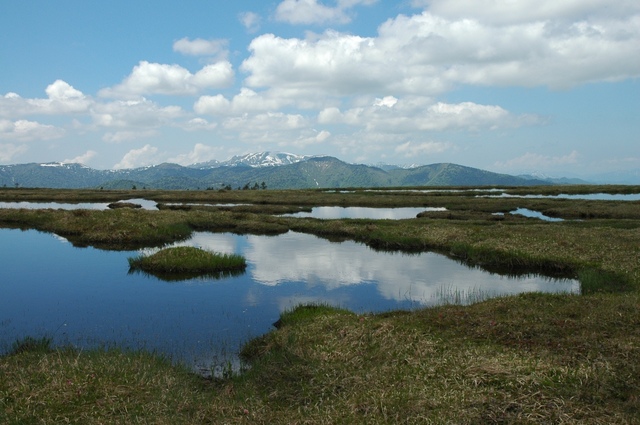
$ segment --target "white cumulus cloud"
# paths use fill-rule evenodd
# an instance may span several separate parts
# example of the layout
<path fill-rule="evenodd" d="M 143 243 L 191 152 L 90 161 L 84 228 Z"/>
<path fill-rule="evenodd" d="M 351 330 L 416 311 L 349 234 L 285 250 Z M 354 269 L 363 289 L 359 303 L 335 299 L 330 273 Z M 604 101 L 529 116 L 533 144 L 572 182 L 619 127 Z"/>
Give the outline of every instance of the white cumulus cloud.
<path fill-rule="evenodd" d="M 184 124 L 182 126 L 183 129 L 187 131 L 210 130 L 217 128 L 217 123 L 213 122 L 210 122 L 205 119 L 197 117 L 189 120 Z"/>
<path fill-rule="evenodd" d="M 376 0 L 338 0 L 335 7 L 327 6 L 317 0 L 284 0 L 276 7 L 275 18 L 276 20 L 293 24 L 318 24 L 333 23 L 342 24 L 350 22 L 352 18 L 349 13 L 351 9 L 358 5 L 370 5 L 376 2 Z"/>
<path fill-rule="evenodd" d="M 481 2 L 473 0 L 413 0 L 413 5 L 417 7 L 426 7 L 432 13 L 451 19 L 467 18 L 489 23 L 499 24 L 554 20 L 581 20 L 597 16 L 608 17 L 624 17 L 636 13 L 640 10 L 640 4 L 634 0 L 618 0 L 614 2 L 607 0 L 517 0 L 493 0 L 489 2 Z"/>
<path fill-rule="evenodd" d="M 365 37 L 333 31 L 328 31 L 317 37 L 304 39 L 279 37 L 273 34 L 265 34 L 255 38 L 248 47 L 251 53 L 240 68 L 247 73 L 246 84 L 250 88 L 263 87 L 297 92 L 300 97 L 321 95 L 342 96 L 365 93 L 378 95 L 391 94 L 436 95 L 461 84 L 484 85 L 565 88 L 596 81 L 610 81 L 640 76 L 640 10 L 632 15 L 606 18 L 596 15 L 572 19 L 529 20 L 515 23 L 499 23 L 454 15 L 443 16 L 428 10 L 412 16 L 400 15 L 383 23 L 375 37 Z M 602 4 L 598 3 L 602 12 L 607 16 Z"/>
<path fill-rule="evenodd" d="M 482 105 L 471 102 L 465 102 L 454 104 L 440 102 L 434 103 L 430 98 L 410 97 L 405 98 L 385 97 L 386 101 L 382 99 L 376 99 L 369 107 L 359 107 L 348 109 L 343 112 L 335 107 L 326 108 L 319 113 L 318 122 L 326 124 L 345 124 L 362 127 L 370 131 L 391 132 L 438 131 L 453 129 L 458 130 L 473 130 L 517 126 L 524 122 L 529 124 L 535 121 L 535 117 L 520 117 L 514 116 L 500 106 L 492 105 Z"/>
<path fill-rule="evenodd" d="M 282 147 L 305 148 L 312 145 L 319 145 L 327 141 L 331 137 L 331 133 L 326 130 L 316 131 L 318 130 L 310 130 L 308 131 L 303 131 L 297 139 L 290 141 L 283 141 L 279 143 L 279 146 Z"/>
<path fill-rule="evenodd" d="M 168 162 L 184 165 L 188 165 L 196 163 L 205 162 L 214 159 L 223 152 L 223 148 L 210 146 L 200 143 L 196 143 L 191 151 L 185 154 L 183 154 L 167 159 Z"/>
<path fill-rule="evenodd" d="M 208 56 L 221 55 L 226 56 L 226 53 L 228 45 L 228 40 L 222 39 L 217 39 L 207 40 L 199 38 L 192 40 L 186 37 L 174 42 L 173 46 L 173 50 L 186 55 L 199 56 Z"/>
<path fill-rule="evenodd" d="M 232 128 L 239 129 L 251 129 L 255 131 L 268 132 L 282 130 L 288 130 L 304 128 L 308 125 L 307 119 L 299 114 L 288 114 L 281 112 L 270 112 L 251 115 L 244 115 L 240 117 L 235 117 L 225 120 L 224 127 L 228 129 Z"/>
<path fill-rule="evenodd" d="M 62 129 L 54 126 L 33 121 L 25 120 L 9 121 L 11 120 L 0 120 L 0 139 L 11 140 L 26 142 L 34 140 L 45 140 L 54 139 L 62 137 L 66 132 Z"/>
<path fill-rule="evenodd" d="M 88 164 L 91 160 L 92 158 L 96 157 L 97 153 L 97 152 L 92 150 L 88 150 L 88 151 L 81 155 L 77 156 L 76 157 L 63 160 L 62 162 L 67 163 L 71 163 Z"/>
<path fill-rule="evenodd" d="M 184 112 L 180 107 L 174 106 L 167 106 L 163 107 L 154 102 L 143 98 L 139 100 L 117 101 L 95 104 L 91 112 L 94 123 L 97 127 L 128 128 L 156 128 L 165 125 L 171 124 L 174 120 L 183 116 Z"/>
<path fill-rule="evenodd" d="M 114 169 L 128 169 L 152 165 L 157 164 L 158 160 L 157 154 L 159 149 L 148 144 L 145 145 L 145 146 L 139 149 L 134 149 L 125 154 L 121 161 L 113 166 Z"/>
<path fill-rule="evenodd" d="M 275 111 L 291 102 L 287 97 L 280 97 L 274 96 L 270 93 L 259 93 L 243 86 L 238 94 L 230 100 L 219 94 L 214 96 L 201 96 L 194 105 L 194 111 L 199 114 L 218 115 L 241 115 L 245 113 L 258 112 Z"/>
<path fill-rule="evenodd" d="M 198 99 L 194 105 L 194 111 L 199 114 L 220 115 L 228 113 L 230 106 L 230 101 L 220 94 L 213 96 L 202 96 Z"/>
<path fill-rule="evenodd" d="M 194 74 L 177 64 L 170 65 L 141 61 L 133 70 L 131 74 L 121 83 L 113 87 L 104 89 L 99 92 L 101 97 L 122 98 L 134 98 L 144 95 L 156 94 L 173 95 L 194 95 L 207 88 L 216 88 L 227 87 L 233 82 L 234 74 L 231 63 L 227 61 L 222 61 L 207 65 L 199 71 Z"/>
<path fill-rule="evenodd" d="M 48 98 L 23 98 L 17 94 L 12 92 L 6 94 L 0 97 L 0 116 L 9 117 L 17 117 L 29 115 L 57 115 L 87 113 L 94 102 L 87 96 L 63 80 L 56 80 L 45 89 Z"/>
<path fill-rule="evenodd" d="M 328 7 L 320 3 L 316 0 L 285 0 L 278 5 L 275 16 L 277 20 L 287 22 L 293 24 L 320 24 L 328 22 L 342 23 L 346 23 L 350 21 L 349 17 L 341 9 Z"/>

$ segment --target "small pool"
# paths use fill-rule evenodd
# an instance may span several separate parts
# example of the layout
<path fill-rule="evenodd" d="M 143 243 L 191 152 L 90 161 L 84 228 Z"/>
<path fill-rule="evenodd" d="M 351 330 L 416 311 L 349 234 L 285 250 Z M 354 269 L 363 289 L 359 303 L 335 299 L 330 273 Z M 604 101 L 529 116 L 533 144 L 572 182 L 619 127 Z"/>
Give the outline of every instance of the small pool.
<path fill-rule="evenodd" d="M 342 219 L 346 218 L 355 219 L 388 219 L 395 220 L 416 218 L 417 214 L 426 211 L 446 211 L 446 208 L 434 207 L 414 207 L 392 208 L 349 207 L 344 207 L 327 206 L 323 207 L 314 207 L 311 212 L 302 212 L 290 214 L 284 214 L 283 216 L 297 217 L 301 218 L 305 217 L 321 219 Z"/>

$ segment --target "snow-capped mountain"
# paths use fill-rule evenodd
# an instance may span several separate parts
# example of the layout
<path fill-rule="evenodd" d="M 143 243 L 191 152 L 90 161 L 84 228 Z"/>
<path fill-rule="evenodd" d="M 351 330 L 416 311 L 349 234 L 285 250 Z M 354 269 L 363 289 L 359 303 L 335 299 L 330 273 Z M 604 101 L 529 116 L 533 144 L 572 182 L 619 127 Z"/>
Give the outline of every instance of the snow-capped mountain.
<path fill-rule="evenodd" d="M 246 166 L 254 168 L 269 167 L 294 164 L 311 158 L 311 156 L 299 155 L 282 152 L 274 152 L 269 151 L 265 152 L 250 153 L 243 155 L 235 156 L 228 160 L 220 162 L 215 160 L 203 163 L 199 163 L 191 165 L 188 167 L 202 169 L 215 168 L 225 166 Z"/>
<path fill-rule="evenodd" d="M 203 169 L 209 169 L 216 168 L 222 166 L 221 162 L 217 160 L 209 160 L 211 161 L 196 163 L 187 166 L 188 168 Z"/>
<path fill-rule="evenodd" d="M 240 156 L 234 156 L 229 160 L 222 163 L 222 165 L 229 166 L 234 166 L 243 165 L 256 168 L 265 167 L 288 165 L 307 160 L 310 156 L 299 155 L 281 152 L 260 152 L 258 153 L 252 153 Z"/>
<path fill-rule="evenodd" d="M 71 170 L 76 169 L 86 169 L 90 168 L 80 163 L 58 162 L 51 162 L 47 163 L 43 163 L 37 164 L 41 167 L 44 167 L 63 168 Z"/>
<path fill-rule="evenodd" d="M 365 164 L 365 165 L 373 167 L 379 168 L 386 171 L 397 169 L 403 169 L 407 170 L 419 167 L 423 165 L 424 164 L 410 164 L 398 165 L 379 162 L 380 163 L 370 164 Z"/>

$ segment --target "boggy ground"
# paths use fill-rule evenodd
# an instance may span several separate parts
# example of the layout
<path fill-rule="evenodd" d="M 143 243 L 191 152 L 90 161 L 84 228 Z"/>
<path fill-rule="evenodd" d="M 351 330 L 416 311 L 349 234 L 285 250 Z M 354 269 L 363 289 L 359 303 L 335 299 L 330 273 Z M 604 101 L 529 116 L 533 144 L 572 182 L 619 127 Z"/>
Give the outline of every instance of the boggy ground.
<path fill-rule="evenodd" d="M 254 201 L 253 207 L 170 210 L 59 211 L 0 210 L 0 226 L 37 229 L 61 234 L 77 244 L 122 250 L 185 238 L 194 230 L 227 231 L 242 233 L 281 233 L 291 229 L 333 239 L 354 239 L 380 249 L 415 251 L 433 249 L 483 267 L 514 271 L 541 271 L 580 277 L 583 295 L 528 294 L 494 299 L 468 306 L 449 306 L 365 316 L 323 306 L 304 306 L 283 314 L 277 330 L 247 343 L 242 354 L 253 366 L 244 373 L 210 381 L 148 353 L 96 350 L 81 353 L 68 348 L 52 349 L 45 342 L 16 344 L 13 353 L 0 357 L 0 423 L 320 423 L 640 423 L 640 205 L 636 202 L 537 200 L 515 200 L 516 206 L 536 209 L 534 202 L 545 202 L 570 219 L 579 210 L 586 212 L 581 221 L 547 222 L 506 215 L 502 218 L 490 214 L 511 209 L 514 199 L 477 198 L 465 195 L 394 194 L 373 192 L 333 193 L 306 191 L 237 191 L 157 194 L 161 202 L 200 196 L 208 202 Z M 373 206 L 378 196 L 379 205 L 444 206 L 453 212 L 408 220 L 331 220 L 299 219 L 261 214 L 277 206 L 348 205 L 349 199 L 358 205 Z"/>

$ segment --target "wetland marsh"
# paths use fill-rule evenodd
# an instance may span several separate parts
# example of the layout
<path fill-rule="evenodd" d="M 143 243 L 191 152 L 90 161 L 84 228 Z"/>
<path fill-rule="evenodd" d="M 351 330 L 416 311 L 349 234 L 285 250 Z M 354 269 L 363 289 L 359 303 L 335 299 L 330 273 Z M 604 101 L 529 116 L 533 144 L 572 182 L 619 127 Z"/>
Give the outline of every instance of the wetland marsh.
<path fill-rule="evenodd" d="M 0 209 L 0 230 L 4 252 L 2 289 L 7 297 L 1 312 L 23 310 L 12 317 L 0 317 L 6 355 L 0 357 L 0 371 L 7 377 L 0 385 L 0 421 L 18 423 L 38 418 L 100 424 L 144 419 L 158 423 L 229 422 L 344 422 L 348 423 L 497 422 L 634 423 L 640 412 L 640 208 L 637 201 L 517 197 L 477 198 L 477 192 L 398 192 L 244 191 L 198 192 L 64 191 L 0 189 L 0 202 L 107 202 L 141 197 L 159 203 L 203 203 L 229 206 L 149 210 Z M 237 277 L 168 282 L 127 272 L 127 257 L 170 244 L 244 253 L 252 283 Z M 480 282 L 497 278 L 510 289 L 519 284 L 484 270 L 576 278 L 559 294 L 544 294 L 539 282 L 525 290 L 535 293 L 503 296 L 465 305 L 455 294 L 469 292 L 471 302 L 486 298 Z M 280 215 L 286 209 L 325 207 L 421 208 L 421 217 L 400 219 L 291 217 Z M 239 354 L 251 367 L 240 375 L 226 357 L 219 378 L 208 380 L 161 358 L 191 351 L 189 362 L 205 367 L 220 347 L 226 353 Z M 17 351 L 15 339 L 50 337 L 54 345 Z M 519 207 L 564 220 L 555 222 L 510 214 Z M 576 187 L 528 188 L 530 195 L 575 192 Z M 639 193 L 638 187 L 592 187 L 583 191 Z M 453 280 L 471 284 L 463 289 L 446 289 Z M 456 302 L 431 302 L 438 291 Z M 132 314 L 153 319 L 136 328 Z M 184 347 L 191 335 L 203 350 Z M 438 272 L 432 261 L 450 264 Z M 439 274 L 437 289 L 427 281 Z M 226 329 L 228 334 L 213 335 L 214 328 Z M 177 305 L 178 316 L 165 314 Z M 100 339 L 118 333 L 126 338 Z M 149 396 L 162 401 L 149 406 Z"/>

